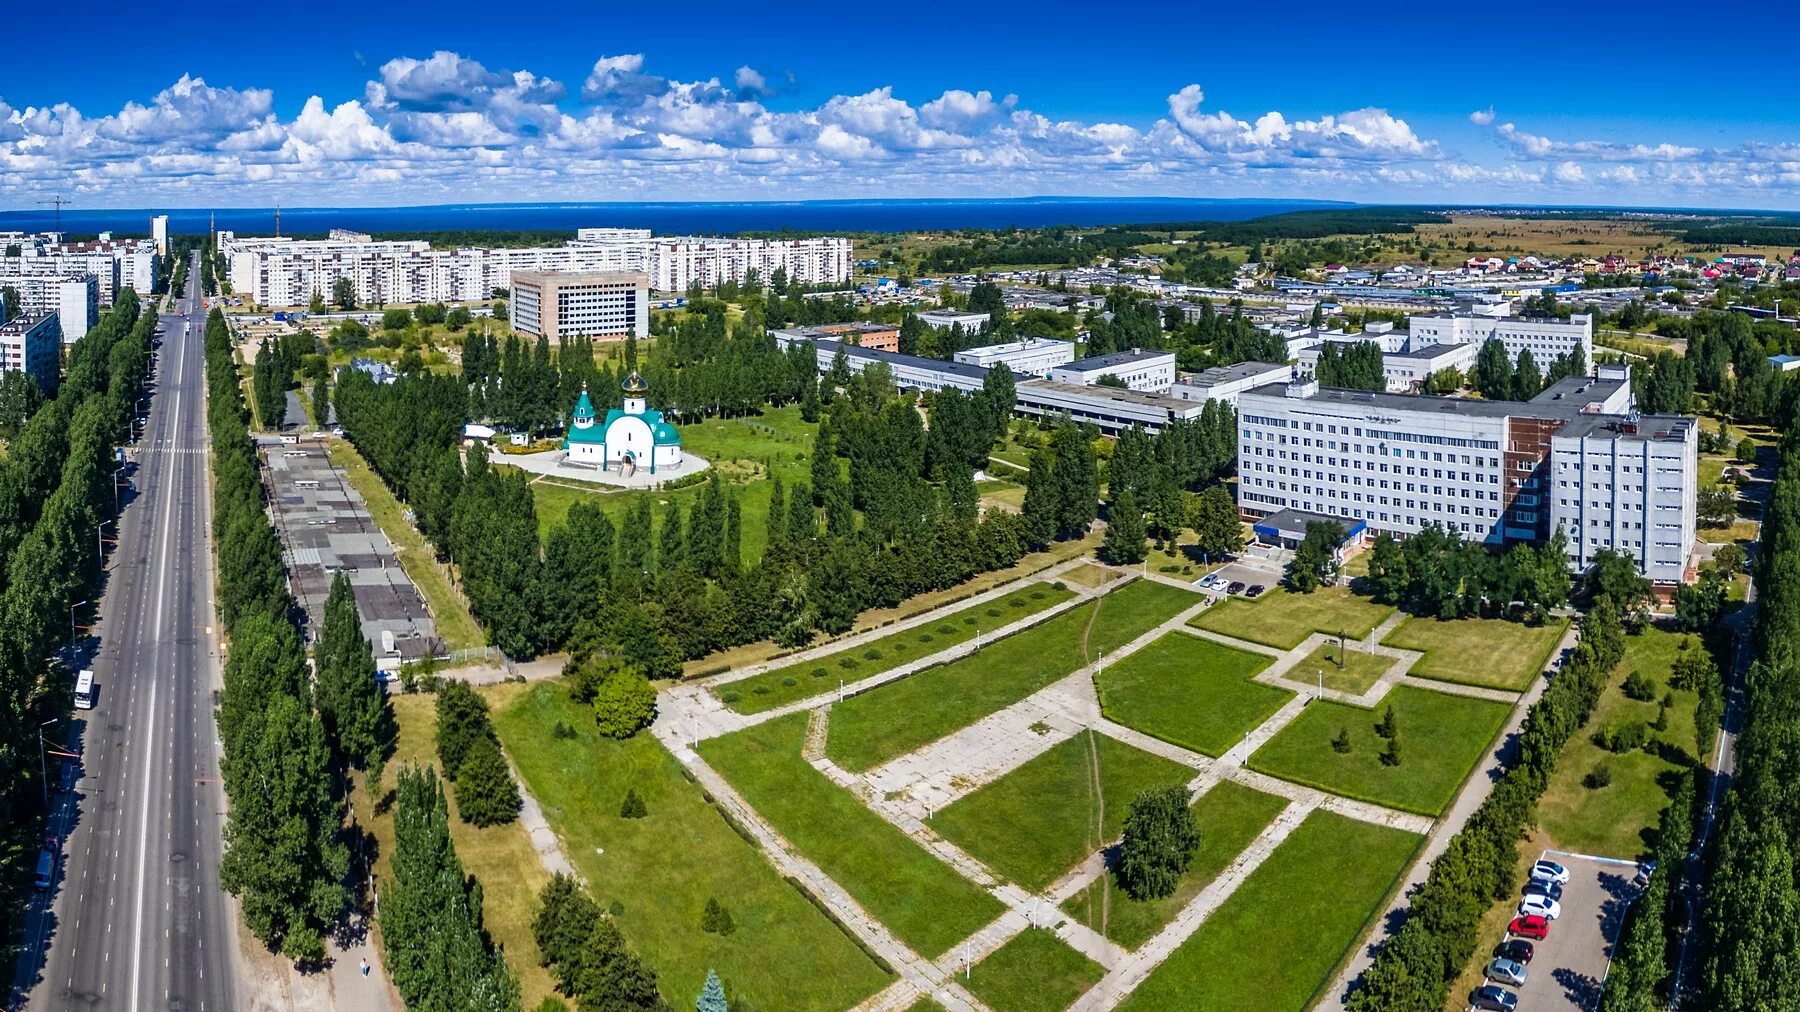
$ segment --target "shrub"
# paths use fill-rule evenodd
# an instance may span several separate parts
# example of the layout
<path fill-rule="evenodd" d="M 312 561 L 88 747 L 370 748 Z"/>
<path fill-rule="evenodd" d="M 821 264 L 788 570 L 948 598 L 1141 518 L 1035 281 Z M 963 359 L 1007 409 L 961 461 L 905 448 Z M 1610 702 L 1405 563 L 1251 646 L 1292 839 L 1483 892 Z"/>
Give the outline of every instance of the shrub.
<path fill-rule="evenodd" d="M 644 817 L 649 813 L 641 797 L 636 791 L 634 787 L 628 787 L 619 811 L 619 817 L 627 819 L 634 819 Z"/>
<path fill-rule="evenodd" d="M 436 712 L 437 718 L 436 745 L 441 766 L 447 777 L 455 777 L 475 742 L 492 734 L 486 702 L 466 683 L 452 680 L 444 683 L 436 697 Z"/>
<path fill-rule="evenodd" d="M 767 695 L 772 690 L 765 684 L 757 684 L 752 691 L 758 695 Z"/>
<path fill-rule="evenodd" d="M 715 897 L 708 900 L 701 920 L 701 929 L 708 933 L 727 936 L 735 932 L 735 924 L 728 910 Z"/>
<path fill-rule="evenodd" d="M 1009 606 L 1016 609 L 1022 609 L 1026 607 L 1028 603 L 1024 600 L 1019 598 L 1013 598 L 1009 600 Z"/>
<path fill-rule="evenodd" d="M 935 627 L 935 632 L 940 635 L 953 635 L 956 631 L 955 627 L 948 623 L 943 623 Z"/>
<path fill-rule="evenodd" d="M 629 739 L 654 719 L 656 708 L 656 692 L 642 673 L 635 668 L 617 663 L 599 685 L 593 704 L 597 724 L 602 734 L 617 739 Z M 767 686 L 759 686 L 758 691 L 765 691 Z"/>
<path fill-rule="evenodd" d="M 847 670 L 851 670 L 859 666 L 859 662 L 852 656 L 847 655 L 840 658 L 837 663 L 840 668 Z"/>
<path fill-rule="evenodd" d="M 781 681 L 781 684 L 785 687 L 792 687 L 798 684 L 797 679 L 792 676 L 784 676 Z"/>
<path fill-rule="evenodd" d="M 1626 753 L 1643 746 L 1649 739 L 1648 727 L 1642 722 L 1634 721 L 1621 724 L 1610 725 L 1594 732 L 1591 739 L 1597 746 L 1616 754 Z"/>
<path fill-rule="evenodd" d="M 1352 741 L 1347 727 L 1341 729 L 1337 736 L 1333 738 L 1331 743 L 1334 750 L 1340 754 L 1348 754 L 1352 749 Z"/>
<path fill-rule="evenodd" d="M 1030 600 L 1042 600 L 1047 596 L 1045 591 L 1041 589 L 1035 589 L 1030 592 Z"/>
<path fill-rule="evenodd" d="M 918 642 L 922 644 L 928 644 L 934 641 L 935 637 L 930 632 L 921 634 L 918 638 Z"/>
<path fill-rule="evenodd" d="M 1132 802 L 1125 822 L 1116 873 L 1121 888 L 1134 899 L 1162 898 L 1173 894 L 1200 841 L 1200 834 L 1189 805 L 1186 789 L 1179 784 L 1140 793 Z"/>
<path fill-rule="evenodd" d="M 727 690 L 720 694 L 721 700 L 728 704 L 737 703 L 741 698 L 741 693 L 734 690 Z"/>
<path fill-rule="evenodd" d="M 1002 613 L 998 607 L 991 606 L 985 609 L 985 614 L 990 617 L 999 617 Z"/>
<path fill-rule="evenodd" d="M 1057 580 L 1051 584 L 1052 588 L 1058 591 L 1066 591 L 1067 587 L 1065 581 Z"/>
<path fill-rule="evenodd" d="M 976 618 L 972 615 L 965 615 L 962 619 L 962 623 L 966 625 L 974 625 L 976 622 Z"/>
<path fill-rule="evenodd" d="M 1655 698 L 1655 685 L 1652 679 L 1637 670 L 1633 670 L 1626 677 L 1622 685 L 1622 691 L 1629 698 L 1637 701 L 1648 702 Z"/>
<path fill-rule="evenodd" d="M 1397 732 L 1388 738 L 1386 746 L 1379 756 L 1379 760 L 1384 766 L 1396 767 L 1401 764 L 1401 754 L 1400 739 Z"/>
<path fill-rule="evenodd" d="M 1398 736 L 1397 716 L 1391 702 L 1385 709 L 1382 717 L 1375 727 L 1376 733 L 1382 737 L 1392 739 Z"/>
<path fill-rule="evenodd" d="M 1596 764 L 1583 778 L 1583 785 L 1591 790 L 1599 790 L 1609 786 L 1612 781 L 1612 774 L 1609 766 L 1604 761 Z"/>
<path fill-rule="evenodd" d="M 573 727 L 559 720 L 553 727 L 552 734 L 554 738 L 565 740 L 571 740 L 579 737 L 579 732 Z"/>
<path fill-rule="evenodd" d="M 822 678 L 828 675 L 829 672 L 827 668 L 822 666 L 816 666 L 810 670 L 809 674 L 815 678 Z"/>
<path fill-rule="evenodd" d="M 884 657 L 884 653 L 880 648 L 872 646 L 863 652 L 863 658 L 870 661 L 881 661 Z"/>

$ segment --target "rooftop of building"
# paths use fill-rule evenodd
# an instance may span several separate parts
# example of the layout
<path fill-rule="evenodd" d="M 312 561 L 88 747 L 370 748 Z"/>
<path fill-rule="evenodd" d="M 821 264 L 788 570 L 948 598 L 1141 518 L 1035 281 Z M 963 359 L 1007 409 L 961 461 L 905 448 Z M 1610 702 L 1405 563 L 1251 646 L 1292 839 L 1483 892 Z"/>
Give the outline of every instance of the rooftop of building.
<path fill-rule="evenodd" d="M 1457 353 L 1468 347 L 1467 343 L 1453 342 L 1436 345 L 1431 345 L 1408 351 L 1387 353 L 1383 356 L 1387 358 L 1422 361 L 1429 361 Z"/>
<path fill-rule="evenodd" d="M 1061 367 L 1066 370 L 1080 372 L 1090 372 L 1139 363 L 1174 358 L 1173 352 L 1137 349 L 1128 351 L 1088 357 L 1073 362 Z"/>
<path fill-rule="evenodd" d="M 53 312 L 35 313 L 23 313 L 0 325 L 0 334 L 16 334 L 25 333 L 57 315 Z"/>
<path fill-rule="evenodd" d="M 1245 392 L 1241 397 L 1264 396 L 1279 399 L 1297 399 L 1400 412 L 1449 414 L 1475 418 L 1502 419 L 1511 417 L 1561 420 L 1567 423 L 1557 435 L 1594 435 L 1622 425 L 1635 425 L 1636 432 L 1618 431 L 1648 439 L 1685 438 L 1684 427 L 1694 423 L 1692 417 L 1675 415 L 1634 415 L 1604 414 L 1584 409 L 1600 397 L 1550 402 L 1526 402 L 1379 392 L 1339 388 L 1319 387 L 1309 396 L 1289 396 L 1289 389 L 1299 384 L 1268 384 Z M 1615 383 L 1619 380 L 1592 380 L 1596 383 Z"/>
<path fill-rule="evenodd" d="M 648 286 L 649 276 L 641 272 L 623 271 L 561 271 L 515 270 L 509 274 L 514 282 L 523 281 L 540 285 L 553 282 L 558 288 L 586 284 L 626 284 Z"/>
<path fill-rule="evenodd" d="M 1596 436 L 1638 441 L 1664 441 L 1685 442 L 1690 428 L 1696 425 L 1697 420 L 1693 417 L 1674 415 L 1611 415 L 1590 413 L 1577 415 L 1555 434 L 1559 437 L 1591 437 Z"/>
<path fill-rule="evenodd" d="M 1209 368 L 1189 378 L 1186 382 L 1191 385 L 1208 386 L 1254 378 L 1277 372 L 1285 372 L 1291 369 L 1290 365 L 1250 361 L 1226 366 L 1217 366 Z"/>
<path fill-rule="evenodd" d="M 1628 379 L 1602 378 L 1587 376 L 1570 376 L 1559 380 L 1547 387 L 1529 402 L 1535 404 L 1554 404 L 1566 402 L 1590 403 L 1606 400 L 1630 385 Z"/>
<path fill-rule="evenodd" d="M 1072 342 L 1046 337 L 1028 337 L 1021 340 L 991 345 L 962 349 L 961 354 L 986 355 L 998 355 L 1031 350 L 1046 349 L 1052 346 L 1072 346 Z"/>
<path fill-rule="evenodd" d="M 893 366 L 935 371 L 979 380 L 985 377 L 988 370 L 979 366 L 878 350 L 827 339 L 815 338 L 805 328 L 787 328 L 773 332 L 795 338 L 812 341 L 820 351 L 833 356 L 841 349 L 851 358 L 885 362 Z"/>
<path fill-rule="evenodd" d="M 1016 393 L 1024 393 L 1029 390 L 1037 390 L 1097 402 L 1129 403 L 1160 408 L 1187 411 L 1195 410 L 1199 402 L 1158 394 L 1100 385 L 1071 384 L 1048 380 L 1027 380 L 1016 383 Z"/>

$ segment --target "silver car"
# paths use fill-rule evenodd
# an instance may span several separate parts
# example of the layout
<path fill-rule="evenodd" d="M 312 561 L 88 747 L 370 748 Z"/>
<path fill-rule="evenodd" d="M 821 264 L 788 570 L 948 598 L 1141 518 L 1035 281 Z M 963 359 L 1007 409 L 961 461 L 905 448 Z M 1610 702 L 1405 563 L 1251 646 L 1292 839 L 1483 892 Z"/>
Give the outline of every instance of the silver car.
<path fill-rule="evenodd" d="M 1502 958 L 1495 958 L 1485 967 L 1484 976 L 1489 980 L 1519 988 L 1525 984 L 1528 974 L 1527 968 L 1518 962 Z"/>

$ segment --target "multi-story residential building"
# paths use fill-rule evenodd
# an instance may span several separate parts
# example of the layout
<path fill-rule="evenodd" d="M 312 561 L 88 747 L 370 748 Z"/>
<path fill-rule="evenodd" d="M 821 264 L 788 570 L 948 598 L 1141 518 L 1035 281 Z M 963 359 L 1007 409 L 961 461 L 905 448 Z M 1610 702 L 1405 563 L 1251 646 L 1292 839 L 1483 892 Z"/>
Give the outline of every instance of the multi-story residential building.
<path fill-rule="evenodd" d="M 947 330 L 954 326 L 961 326 L 965 332 L 972 333 L 978 332 L 989 323 L 990 317 L 988 313 L 951 310 L 927 310 L 914 314 L 921 322 L 938 329 Z"/>
<path fill-rule="evenodd" d="M 58 316 L 54 313 L 22 314 L 17 318 L 0 325 L 0 371 L 22 371 L 32 376 L 44 394 L 54 393 L 59 385 L 62 341 Z"/>
<path fill-rule="evenodd" d="M 1176 360 L 1173 352 L 1133 350 L 1085 358 L 1051 370 L 1050 377 L 1052 381 L 1077 385 L 1094 385 L 1104 377 L 1111 377 L 1123 382 L 1128 390 L 1161 392 L 1169 390 L 1176 378 Z"/>
<path fill-rule="evenodd" d="M 640 272 L 574 272 L 514 271 L 510 276 L 512 325 L 519 333 L 558 342 L 565 336 L 616 337 L 648 337 L 648 278 Z"/>
<path fill-rule="evenodd" d="M 1510 302 L 1475 306 L 1472 312 L 1410 317 L 1407 347 L 1414 350 L 1430 345 L 1467 344 L 1478 347 L 1491 337 L 1499 339 L 1514 362 L 1528 349 L 1540 370 L 1546 370 L 1552 362 L 1579 349 L 1585 362 L 1593 362 L 1593 316 L 1586 314 L 1574 314 L 1567 320 L 1558 320 L 1512 316 Z"/>
<path fill-rule="evenodd" d="M 168 234 L 169 216 L 165 214 L 153 216 L 150 220 L 152 241 L 159 256 L 167 258 L 168 254 Z"/>
<path fill-rule="evenodd" d="M 98 277 L 90 273 L 79 275 L 30 275 L 0 278 L 0 288 L 9 287 L 18 293 L 21 313 L 27 315 L 56 313 L 63 341 L 71 343 L 81 338 L 98 319 L 99 305 Z"/>
<path fill-rule="evenodd" d="M 1678 583 L 1684 574 L 1695 522 L 1696 427 L 1690 417 L 1636 415 L 1630 408 L 1628 379 L 1576 377 L 1558 384 L 1530 403 L 1444 398 L 1321 388 L 1309 378 L 1244 391 L 1238 397 L 1240 509 L 1253 518 L 1288 509 L 1368 523 L 1370 528 L 1405 536 L 1432 522 L 1484 544 L 1544 543 L 1560 524 L 1571 541 L 1571 564 L 1585 566 L 1602 547 L 1627 552 L 1658 584 Z M 1584 481 L 1626 488 L 1605 497 L 1593 489 L 1582 495 L 1555 483 Z M 1642 515 L 1623 515 L 1638 506 Z"/>
<path fill-rule="evenodd" d="M 665 237 L 649 242 L 648 265 L 653 285 L 658 291 L 684 292 L 697 285 L 707 289 L 728 281 L 743 283 L 753 270 L 765 285 L 780 271 L 791 281 L 806 285 L 834 285 L 848 281 L 852 267 L 852 242 L 847 238 L 833 237 L 781 240 L 693 237 Z"/>
<path fill-rule="evenodd" d="M 990 368 L 1003 363 L 1017 376 L 1046 377 L 1055 368 L 1069 364 L 1074 361 L 1074 343 L 1047 338 L 1028 337 L 1018 341 L 965 349 L 954 353 L 953 358 L 957 362 Z"/>
<path fill-rule="evenodd" d="M 121 288 L 131 288 L 141 295 L 149 295 L 155 290 L 162 258 L 153 239 L 117 240 L 103 238 L 90 242 L 68 243 L 63 233 L 15 233 L 0 234 L 0 278 L 62 276 L 94 274 L 97 281 L 100 306 L 110 306 Z"/>

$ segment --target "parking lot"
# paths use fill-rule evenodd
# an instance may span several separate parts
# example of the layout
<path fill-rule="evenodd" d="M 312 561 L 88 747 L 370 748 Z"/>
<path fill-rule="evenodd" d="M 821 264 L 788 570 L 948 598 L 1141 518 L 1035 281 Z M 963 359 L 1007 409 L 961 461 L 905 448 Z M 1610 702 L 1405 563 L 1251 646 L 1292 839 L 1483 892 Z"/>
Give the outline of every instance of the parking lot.
<path fill-rule="evenodd" d="M 1628 906 L 1640 891 L 1632 882 L 1638 871 L 1635 862 L 1572 854 L 1551 850 L 1541 856 L 1566 866 L 1571 880 L 1563 887 L 1560 918 L 1553 922 L 1548 939 L 1534 943 L 1535 950 L 1525 985 L 1514 989 L 1518 994 L 1520 1012 L 1547 1010 L 1597 1010 L 1602 986 Z"/>
<path fill-rule="evenodd" d="M 1269 569 L 1241 560 L 1222 565 L 1211 573 L 1218 578 L 1218 584 L 1208 589 L 1222 595 L 1230 582 L 1241 582 L 1247 587 L 1259 584 L 1271 590 L 1280 584 L 1282 576 L 1280 569 Z"/>

